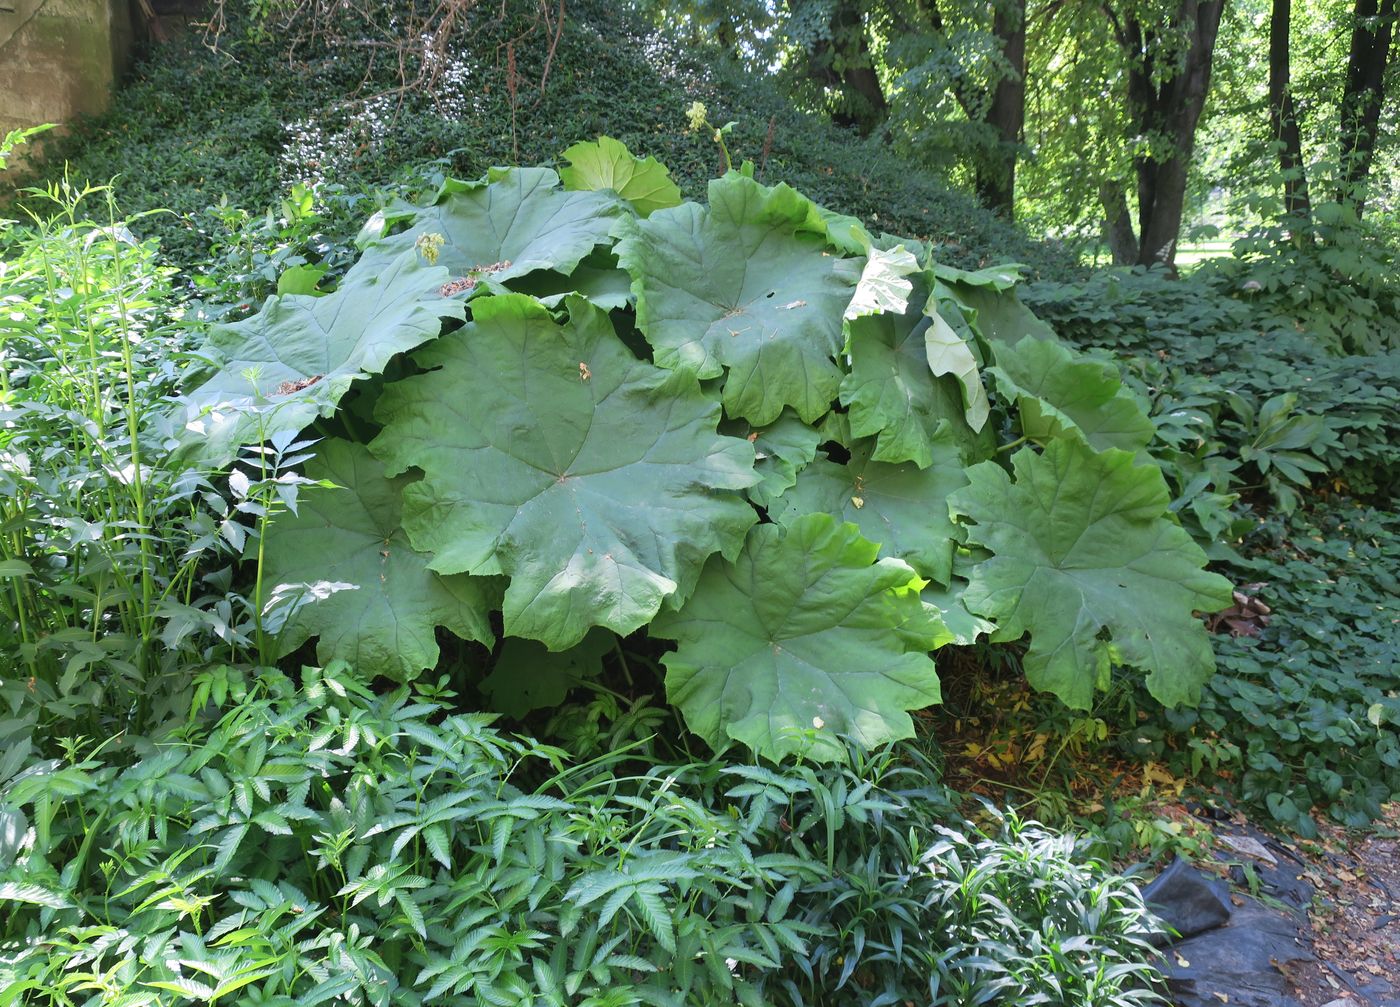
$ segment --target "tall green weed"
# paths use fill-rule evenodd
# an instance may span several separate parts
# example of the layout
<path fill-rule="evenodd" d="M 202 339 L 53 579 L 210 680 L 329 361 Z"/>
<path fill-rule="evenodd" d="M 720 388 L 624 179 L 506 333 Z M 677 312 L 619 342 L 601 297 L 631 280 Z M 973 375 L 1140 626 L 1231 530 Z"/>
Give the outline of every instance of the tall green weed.
<path fill-rule="evenodd" d="M 169 350 L 180 343 L 171 315 L 170 269 L 159 265 L 153 243 L 139 241 L 116 212 L 109 189 L 60 186 L 32 194 L 50 211 L 8 231 L 0 268 L 4 292 L 0 339 L 0 556 L 4 581 L 0 599 L 0 646 L 23 672 L 22 688 L 59 717 L 84 708 L 126 711 L 147 704 L 146 684 L 163 669 L 156 644 L 161 604 L 189 589 L 195 572 L 172 531 L 191 516 L 188 474 L 164 466 L 160 447 L 148 437 L 148 410 L 174 386 L 175 363 Z M 19 675 L 9 675 L 1 687 L 13 713 Z"/>
<path fill-rule="evenodd" d="M 204 471 L 174 456 L 175 437 L 165 409 L 202 327 L 190 317 L 154 242 L 135 237 L 137 222 L 120 216 L 110 187 L 63 184 L 29 192 L 33 214 L 0 232 L 0 653 L 7 664 L 0 676 L 0 741 L 34 734 L 48 741 L 67 735 L 109 736 L 149 730 L 177 717 L 188 702 L 191 674 L 208 660 L 234 658 L 246 649 L 246 608 L 229 602 L 229 569 L 247 524 L 256 525 L 255 505 L 226 501 Z"/>

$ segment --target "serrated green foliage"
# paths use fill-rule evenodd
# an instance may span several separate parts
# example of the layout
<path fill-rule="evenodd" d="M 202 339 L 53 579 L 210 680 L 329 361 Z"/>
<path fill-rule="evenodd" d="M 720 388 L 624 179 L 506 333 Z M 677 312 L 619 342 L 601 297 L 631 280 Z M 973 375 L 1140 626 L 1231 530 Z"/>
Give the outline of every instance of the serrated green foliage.
<path fill-rule="evenodd" d="M 910 305 L 902 314 L 881 314 L 858 318 L 848 322 L 846 351 L 852 362 L 840 388 L 840 400 L 848 409 L 850 432 L 854 437 L 875 437 L 875 460 L 891 462 L 911 461 L 923 468 L 933 463 L 933 443 L 941 427 L 948 424 L 971 462 L 978 456 L 976 434 L 965 422 L 961 394 L 954 378 L 937 376 L 932 370 L 926 337 L 934 322 L 921 311 L 929 288 L 920 280 L 915 283 Z"/>
<path fill-rule="evenodd" d="M 566 149 L 562 155 L 570 163 L 559 171 L 566 190 L 612 190 L 622 197 L 643 217 L 657 210 L 679 205 L 682 201 L 680 189 L 669 177 L 669 170 L 654 157 L 636 158 L 622 142 L 603 135 L 593 142 L 579 142 Z"/>
<path fill-rule="evenodd" d="M 511 579 L 504 598 L 505 633 L 542 641 L 553 650 L 571 647 L 594 625 L 626 634 L 649 622 L 667 598 L 686 596 L 711 552 L 734 553 L 755 514 L 736 491 L 756 482 L 749 443 L 717 434 L 719 407 L 687 372 L 666 371 L 633 357 L 617 338 L 608 317 L 579 297 L 567 300 L 568 321 L 560 325 L 540 303 L 521 294 L 474 301 L 472 322 L 456 337 L 415 357 L 426 372 L 387 387 L 376 414 L 385 427 L 372 446 L 393 473 L 416 466 L 425 476 L 405 489 L 405 525 L 414 546 L 433 555 L 432 568 L 442 573 L 503 573 Z"/>
<path fill-rule="evenodd" d="M 1148 690 L 1166 706 L 1199 701 L 1200 687 L 1216 666 L 1208 637 L 1194 611 L 1217 611 L 1231 603 L 1231 586 L 1224 578 L 1204 571 L 1205 554 L 1167 515 L 1168 491 L 1158 469 L 1136 465 L 1133 454 L 1112 449 L 1098 454 L 1078 440 L 1056 439 L 1040 454 L 1025 448 L 1013 455 L 1014 480 L 996 463 L 983 463 L 969 470 L 970 485 L 951 496 L 953 510 L 971 519 L 967 537 L 995 554 L 972 569 L 965 598 L 968 609 L 998 622 L 995 638 L 1009 641 L 1029 632 L 1031 641 L 1025 661 L 1026 674 L 1035 687 L 1053 692 L 1073 708 L 1088 708 L 1096 687 L 1106 686 L 1110 660 L 1146 671 Z"/>
<path fill-rule="evenodd" d="M 270 298 L 258 315 L 212 329 L 204 352 L 215 361 L 216 370 L 183 396 L 176 414 L 192 451 L 215 465 L 228 462 L 240 445 L 258 443 L 278 433 L 294 434 L 318 418 L 333 415 L 341 399 L 354 383 L 381 372 L 392 357 L 438 337 L 444 320 L 463 318 L 462 305 L 442 297 L 437 290 L 449 277 L 445 268 L 425 266 L 411 249 L 378 264 L 363 262 L 349 272 L 335 292 L 327 296 L 285 295 Z"/>
<path fill-rule="evenodd" d="M 1040 443 L 1063 433 L 1082 438 L 1097 451 L 1114 448 L 1132 452 L 1142 452 L 1155 436 L 1155 427 L 1135 397 L 1122 384 L 1116 366 L 1110 362 L 1085 359 L 1056 341 L 1027 339 L 1015 344 L 993 343 L 996 366 L 992 368 L 1000 394 L 1017 400 L 1019 421 L 1023 435 Z"/>
<path fill-rule="evenodd" d="M 797 481 L 798 475 L 816 456 L 822 437 L 818 430 L 804 423 L 790 411 L 785 411 L 776 422 L 756 431 L 741 421 L 725 421 L 720 430 L 733 436 L 743 436 L 755 445 L 755 470 L 761 480 L 747 490 L 749 498 L 760 507 L 769 507 Z"/>
<path fill-rule="evenodd" d="M 431 204 L 422 208 L 400 203 L 377 214 L 367 235 L 364 261 L 381 262 L 413 249 L 424 235 L 442 235 L 444 242 L 437 259 L 456 278 L 489 275 L 499 283 L 540 270 L 568 273 L 597 246 L 610 243 L 613 230 L 628 211 L 615 196 L 602 192 L 581 191 L 567 192 L 559 188 L 559 175 L 547 168 L 495 168 L 486 179 L 474 182 L 446 181 Z"/>
<path fill-rule="evenodd" d="M 785 185 L 768 188 L 734 172 L 710 183 L 708 207 L 690 203 L 657 212 L 641 222 L 617 246 L 618 261 L 633 275 L 638 327 L 645 335 L 660 366 L 686 370 L 702 378 L 724 377 L 722 397 L 726 414 L 761 427 L 773 422 L 789 406 L 806 422 L 814 422 L 827 412 L 842 379 L 835 357 L 842 347 L 842 315 L 850 299 L 854 275 L 846 262 L 826 248 L 826 226 L 809 200 Z"/>
<path fill-rule="evenodd" d="M 896 464 L 872 460 L 872 441 L 856 441 L 850 448 L 848 460 L 842 464 L 824 458 L 807 465 L 770 515 L 781 524 L 811 513 L 828 513 L 859 528 L 862 537 L 879 545 L 881 555 L 905 560 L 923 577 L 947 584 L 951 575 L 953 554 L 961 534 L 949 515 L 948 496 L 968 483 L 957 448 L 947 434 L 933 440 L 931 466 L 921 469 L 909 461 Z"/>
<path fill-rule="evenodd" d="M 305 492 L 297 512 L 280 515 L 265 533 L 264 576 L 277 595 L 291 598 L 294 608 L 278 636 L 282 653 L 290 653 L 311 636 L 318 637 L 317 656 L 323 662 L 342 660 L 373 668 L 401 681 L 436 667 L 440 655 L 434 632 L 440 625 L 460 637 L 490 646 L 494 641 L 489 615 L 498 602 L 498 593 L 483 579 L 440 575 L 428 569 L 429 557 L 413 549 L 401 527 L 402 490 L 412 479 L 386 477 L 382 464 L 362 446 L 334 439 L 318 445 L 315 458 L 306 464 L 306 477 L 331 482 L 335 488 Z M 304 585 L 305 595 L 327 592 L 320 599 L 302 598 L 295 585 Z M 305 583 L 312 570 L 321 583 Z"/>
<path fill-rule="evenodd" d="M 899 637 L 899 631 L 928 632 L 913 570 L 898 559 L 876 559 L 878 546 L 861 538 L 857 528 L 824 514 L 808 514 L 785 526 L 764 525 L 754 528 L 736 560 L 712 560 L 689 601 L 676 612 L 665 611 L 652 623 L 652 634 L 680 642 L 677 652 L 665 656 L 667 693 L 693 730 L 718 750 L 735 741 L 772 758 L 795 753 L 823 762 L 845 757 L 844 737 L 868 747 L 913 734 L 912 722 L 905 711 L 940 701 L 937 673 L 928 656 Z"/>

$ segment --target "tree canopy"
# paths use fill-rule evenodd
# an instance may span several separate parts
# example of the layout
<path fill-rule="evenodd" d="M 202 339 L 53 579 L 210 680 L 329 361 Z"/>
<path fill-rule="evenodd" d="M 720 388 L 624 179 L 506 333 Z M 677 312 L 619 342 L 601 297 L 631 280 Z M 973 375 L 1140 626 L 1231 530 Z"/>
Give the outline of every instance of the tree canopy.
<path fill-rule="evenodd" d="M 1286 220 L 1293 231 L 1307 230 L 1315 204 L 1337 204 L 1358 218 L 1369 208 L 1396 209 L 1392 169 L 1400 150 L 1386 123 L 1395 120 L 1394 0 L 1108 0 L 979 0 L 961 3 L 934 0 L 639 0 L 652 13 L 717 39 L 729 58 L 758 73 L 777 73 L 796 101 L 865 136 L 877 136 L 915 161 L 961 180 L 986 207 L 1052 234 L 1100 240 L 1116 263 L 1174 266 L 1178 247 L 1207 216 L 1226 214 L 1238 225 Z"/>

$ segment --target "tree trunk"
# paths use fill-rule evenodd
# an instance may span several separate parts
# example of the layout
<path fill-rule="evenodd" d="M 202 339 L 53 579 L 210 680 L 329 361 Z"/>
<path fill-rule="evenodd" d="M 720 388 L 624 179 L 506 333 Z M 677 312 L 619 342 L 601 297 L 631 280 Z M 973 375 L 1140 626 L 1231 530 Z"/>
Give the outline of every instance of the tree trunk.
<path fill-rule="evenodd" d="M 1009 218 L 1014 217 L 1015 169 L 1024 126 L 1025 96 L 1026 15 L 1025 0 L 1002 0 L 997 3 L 994 15 L 993 31 L 1008 67 L 997 82 L 984 121 L 996 130 L 998 145 L 991 155 L 990 163 L 979 165 L 975 173 L 975 187 L 981 204 Z"/>
<path fill-rule="evenodd" d="M 737 35 L 733 21 L 727 14 L 721 14 L 715 25 L 715 39 L 726 57 L 736 59 L 738 55 Z"/>
<path fill-rule="evenodd" d="M 974 165 L 974 188 L 981 205 L 1010 217 L 1014 217 L 1015 171 L 1023 136 L 1025 111 L 1026 28 L 1026 0 L 993 0 L 993 33 L 1007 68 L 994 83 L 990 98 L 967 74 L 955 73 L 950 89 L 969 120 L 991 126 L 996 136 L 996 146 L 987 157 Z M 940 36 L 948 45 L 948 35 L 937 0 L 919 0 L 916 6 L 924 26 Z"/>
<path fill-rule="evenodd" d="M 1109 248 L 1113 264 L 1118 266 L 1134 264 L 1138 254 L 1138 243 L 1134 230 L 1123 186 L 1115 181 L 1102 181 L 1099 187 L 1100 202 L 1104 212 L 1103 237 Z"/>
<path fill-rule="evenodd" d="M 1140 135 L 1150 140 L 1148 147 L 1136 160 L 1139 228 L 1138 264 L 1174 266 L 1197 124 L 1208 94 L 1215 45 L 1225 0 L 1180 0 L 1170 30 L 1184 33 L 1188 46 L 1181 60 L 1165 66 L 1154 66 L 1154 35 L 1130 16 L 1113 27 L 1130 59 L 1128 97 L 1130 117 Z"/>
<path fill-rule="evenodd" d="M 1283 177 L 1285 216 L 1305 223 L 1310 216 L 1310 201 L 1304 164 L 1302 159 L 1300 129 L 1291 89 L 1290 50 L 1291 0 L 1273 0 L 1270 29 L 1269 72 L 1268 96 L 1271 131 L 1277 146 L 1280 169 Z"/>
<path fill-rule="evenodd" d="M 1341 143 L 1343 187 L 1338 199 L 1354 198 L 1358 218 L 1364 212 L 1364 187 L 1369 175 L 1385 90 L 1385 79 L 1396 13 L 1396 0 L 1356 0 L 1353 29 L 1341 108 Z"/>
<path fill-rule="evenodd" d="M 828 25 L 828 36 L 815 43 L 809 52 L 808 74 L 824 86 L 836 90 L 839 98 L 831 119 L 838 125 L 855 128 L 866 137 L 888 119 L 889 107 L 875 67 L 864 22 L 862 6 L 859 0 L 838 0 L 833 4 Z"/>

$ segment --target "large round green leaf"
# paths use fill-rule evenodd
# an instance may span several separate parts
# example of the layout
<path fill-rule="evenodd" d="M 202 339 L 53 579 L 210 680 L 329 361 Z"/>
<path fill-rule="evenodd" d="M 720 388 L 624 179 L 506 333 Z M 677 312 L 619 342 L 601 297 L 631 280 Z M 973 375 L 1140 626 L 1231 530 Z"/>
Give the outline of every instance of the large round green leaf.
<path fill-rule="evenodd" d="M 365 259 L 382 260 L 414 247 L 422 235 L 439 234 L 444 240 L 437 256 L 454 278 L 490 277 L 499 283 L 542 269 L 568 274 L 597 246 L 609 243 L 619 218 L 631 215 L 616 195 L 604 192 L 561 190 L 556 172 L 542 168 L 493 169 L 485 180 L 473 182 L 448 180 L 430 206 L 391 208 L 380 217 L 379 232 L 401 223 L 408 225 L 399 232 L 379 237 L 366 247 Z"/>
<path fill-rule="evenodd" d="M 357 262 L 334 292 L 324 296 L 288 295 L 270 297 L 259 313 L 239 322 L 213 328 L 206 349 L 220 363 L 216 371 L 179 401 L 189 448 L 215 465 L 231 460 L 239 445 L 257 443 L 279 433 L 296 433 L 319 417 L 331 416 L 352 383 L 381 372 L 392 357 L 439 336 L 444 319 L 462 319 L 463 305 L 441 296 L 438 289 L 448 277 L 446 269 L 425 266 L 412 249 L 383 264 Z"/>
<path fill-rule="evenodd" d="M 637 158 L 621 141 L 602 135 L 595 142 L 579 142 L 566 149 L 562 156 L 570 163 L 560 171 L 565 187 L 570 190 L 611 190 L 622 196 L 643 218 L 656 210 L 678 205 L 682 201 L 680 189 L 671 179 L 667 168 L 653 157 Z"/>
<path fill-rule="evenodd" d="M 651 620 L 665 600 L 686 597 L 707 557 L 718 550 L 733 554 L 756 515 L 737 491 L 756 482 L 750 443 L 716 433 L 720 409 L 689 373 L 667 371 L 635 358 L 616 336 L 607 315 L 580 297 L 566 299 L 569 320 L 561 326 L 541 303 L 521 294 L 474 300 L 472 323 L 415 358 L 427 372 L 387 386 L 376 413 L 384 428 L 372 447 L 394 473 L 417 466 L 425 477 L 405 491 L 405 525 L 415 546 L 432 554 L 438 572 L 501 572 L 512 578 L 503 603 L 506 634 L 539 640 L 555 650 L 573 646 L 595 624 L 626 635 Z"/>
<path fill-rule="evenodd" d="M 795 753 L 824 762 L 844 755 L 843 737 L 868 747 L 913 734 L 912 720 L 906 711 L 940 702 L 939 684 L 933 661 L 920 649 L 929 617 L 919 597 L 917 576 L 902 560 L 876 559 L 878 546 L 861 538 L 858 529 L 824 514 L 811 514 L 785 527 L 769 524 L 753 528 L 737 560 L 711 559 L 690 600 L 678 611 L 661 613 L 651 627 L 652 635 L 679 641 L 678 651 L 665 657 L 667 697 L 680 708 L 689 726 L 719 751 L 735 740 L 772 759 Z"/>
<path fill-rule="evenodd" d="M 929 294 L 926 281 L 916 277 L 910 305 L 903 314 L 882 313 L 857 318 L 848 322 L 847 352 L 851 359 L 851 370 L 840 386 L 840 401 L 849 408 L 850 431 L 854 437 L 875 437 L 874 460 L 892 462 L 910 461 L 923 468 L 933 463 L 934 438 L 945 422 L 969 461 L 990 453 L 966 421 L 962 392 L 955 377 L 936 375 L 931 368 L 927 336 L 934 322 L 922 310 Z"/>
<path fill-rule="evenodd" d="M 994 279 L 996 270 L 984 270 L 974 274 L 961 274 L 973 278 L 973 282 L 951 278 L 949 274 L 962 272 L 936 267 L 938 281 L 935 286 L 940 301 L 950 299 L 956 302 L 982 338 L 1013 344 L 1025 338 L 1048 339 L 1056 337 L 1053 330 L 1021 302 L 1013 287 Z"/>
<path fill-rule="evenodd" d="M 817 512 L 828 513 L 857 526 L 863 537 L 880 545 L 882 555 L 906 560 L 922 576 L 947 585 L 951 574 L 954 549 L 961 534 L 950 517 L 947 496 L 968 483 L 956 445 L 946 433 L 933 441 L 933 464 L 924 470 L 909 462 L 894 464 L 872 460 L 873 441 L 861 440 L 852 445 L 848 462 L 841 464 L 822 458 L 805 467 L 770 512 L 779 522 L 788 524 L 802 515 Z"/>
<path fill-rule="evenodd" d="M 281 653 L 290 653 L 311 636 L 319 637 L 316 656 L 321 663 L 343 658 L 364 675 L 384 675 L 404 681 L 436 666 L 440 654 L 434 630 L 441 625 L 463 639 L 493 644 L 489 617 L 499 592 L 477 578 L 439 575 L 428 568 L 428 557 L 412 549 L 400 525 L 402 492 L 409 478 L 388 479 L 381 464 L 362 446 L 336 439 L 320 443 L 315 458 L 306 464 L 308 478 L 333 481 L 338 488 L 308 490 L 302 494 L 297 513 L 280 514 L 269 527 L 264 545 L 263 580 L 274 592 L 280 585 L 328 582 L 351 586 L 297 605 L 278 635 Z"/>
<path fill-rule="evenodd" d="M 796 482 L 799 472 L 815 459 L 822 436 L 817 429 L 801 421 L 789 410 L 785 410 L 776 422 L 760 429 L 755 430 L 742 420 L 724 420 L 719 429 L 728 435 L 745 437 L 755 448 L 755 469 L 761 480 L 747 491 L 748 498 L 761 507 L 772 507 L 777 499 Z"/>
<path fill-rule="evenodd" d="M 1165 705 L 1197 702 L 1201 685 L 1214 670 L 1214 656 L 1203 624 L 1192 612 L 1218 610 L 1231 604 L 1231 583 L 1203 569 L 1207 557 L 1184 530 L 1167 517 L 1169 493 L 1157 467 L 1135 465 L 1132 453 L 1111 449 L 1099 454 L 1080 440 L 1055 439 L 1039 454 L 1027 447 L 1013 456 L 1014 482 L 998 464 L 989 461 L 969 469 L 970 485 L 949 498 L 953 510 L 973 520 L 967 537 L 995 554 L 972 570 L 964 600 L 969 610 L 999 622 L 996 640 L 1013 640 L 1029 632 L 1031 640 L 1024 667 L 1032 684 L 1057 695 L 1070 706 L 1086 710 L 1112 659 L 1146 671 L 1149 691 Z"/>
<path fill-rule="evenodd" d="M 1080 437 L 1097 450 L 1115 448 L 1140 453 L 1155 436 L 1155 426 L 1130 392 L 1122 386 L 1118 370 L 1114 364 L 1077 355 L 1055 340 L 1024 339 L 1013 345 L 997 342 L 992 344 L 997 366 L 992 368 L 1000 393 L 1017 401 L 1021 431 L 1032 440 L 1042 441 L 1058 435 Z"/>
<path fill-rule="evenodd" d="M 726 414 L 760 427 L 773 422 L 788 405 L 806 422 L 813 422 L 828 410 L 842 379 L 835 358 L 842 346 L 842 314 L 850 299 L 860 260 L 844 260 L 827 249 L 826 225 L 811 202 L 784 184 L 770 189 L 734 172 L 710 183 L 708 208 L 691 203 L 658 211 L 631 227 L 616 248 L 620 263 L 634 277 L 638 325 L 653 348 L 658 365 L 691 371 L 701 378 L 724 376 L 723 399 Z"/>

